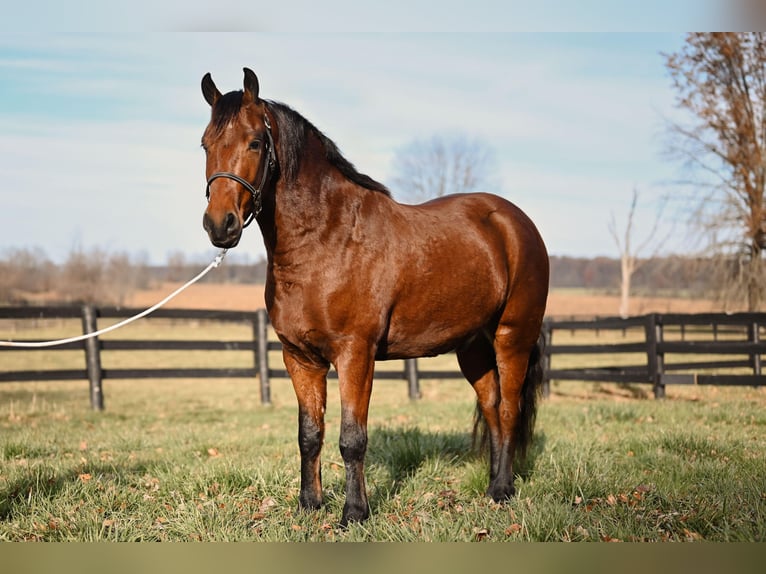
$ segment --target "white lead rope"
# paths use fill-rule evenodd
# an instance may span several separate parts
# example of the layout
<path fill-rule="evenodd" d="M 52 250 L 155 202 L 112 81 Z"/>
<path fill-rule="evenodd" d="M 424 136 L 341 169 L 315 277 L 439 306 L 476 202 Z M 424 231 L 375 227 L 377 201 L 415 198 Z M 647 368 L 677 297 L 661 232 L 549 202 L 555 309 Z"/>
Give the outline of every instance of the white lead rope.
<path fill-rule="evenodd" d="M 201 279 L 213 269 L 219 266 L 227 253 L 227 249 L 223 249 L 207 267 L 196 276 L 151 307 L 140 313 L 124 320 L 118 323 L 97 331 L 74 337 L 50 341 L 28 342 L 0 341 L 0 346 L 10 347 L 33 348 L 51 347 L 80 341 L 99 336 L 118 329 L 128 324 L 146 316 L 157 310 L 186 289 Z"/>

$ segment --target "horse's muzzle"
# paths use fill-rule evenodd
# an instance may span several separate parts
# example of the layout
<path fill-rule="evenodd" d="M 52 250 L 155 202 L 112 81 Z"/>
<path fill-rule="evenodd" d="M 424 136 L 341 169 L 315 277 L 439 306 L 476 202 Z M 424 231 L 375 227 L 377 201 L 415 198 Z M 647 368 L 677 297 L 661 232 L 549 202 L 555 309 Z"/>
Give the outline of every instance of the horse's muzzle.
<path fill-rule="evenodd" d="M 220 248 L 232 248 L 237 245 L 241 237 L 243 227 L 240 218 L 233 212 L 229 212 L 217 221 L 206 211 L 203 217 L 203 227 L 208 234 L 210 240 L 213 245 Z"/>

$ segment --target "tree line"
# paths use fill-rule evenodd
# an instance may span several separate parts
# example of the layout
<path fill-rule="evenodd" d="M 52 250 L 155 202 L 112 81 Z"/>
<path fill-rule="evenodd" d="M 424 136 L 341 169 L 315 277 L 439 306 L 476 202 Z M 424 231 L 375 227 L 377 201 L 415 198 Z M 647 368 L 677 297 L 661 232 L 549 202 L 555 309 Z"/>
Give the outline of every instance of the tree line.
<path fill-rule="evenodd" d="M 634 292 L 640 294 L 661 294 L 671 296 L 706 298 L 716 298 L 720 285 L 725 282 L 724 273 L 717 261 L 711 259 L 680 256 L 655 256 L 641 261 L 633 275 L 632 286 Z M 558 256 L 551 256 L 551 288 L 587 289 L 618 294 L 621 286 L 621 259 L 605 257 L 585 258 Z"/>
<path fill-rule="evenodd" d="M 198 273 L 208 261 L 197 261 L 179 253 L 169 255 L 165 264 L 159 265 L 150 264 L 146 255 L 121 252 L 111 253 L 99 248 L 87 250 L 73 249 L 62 263 L 52 262 L 41 249 L 33 248 L 6 249 L 0 256 L 0 305 L 69 304 L 125 305 L 137 291 L 160 286 L 165 283 L 185 282 Z M 237 261 L 236 257 L 229 257 L 226 263 L 202 279 L 202 282 L 229 283 L 258 283 L 265 281 L 266 265 L 265 260 L 252 263 Z"/>

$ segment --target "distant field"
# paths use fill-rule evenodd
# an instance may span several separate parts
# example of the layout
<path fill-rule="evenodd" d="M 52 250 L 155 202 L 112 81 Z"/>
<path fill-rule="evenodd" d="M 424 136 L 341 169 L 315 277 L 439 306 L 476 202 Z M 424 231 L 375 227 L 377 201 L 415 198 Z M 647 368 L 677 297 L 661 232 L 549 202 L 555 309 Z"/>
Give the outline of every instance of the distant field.
<path fill-rule="evenodd" d="M 264 307 L 263 285 L 197 284 L 172 301 L 169 306 L 180 308 L 203 308 L 235 310 L 250 310 Z M 555 289 L 549 294 L 547 314 L 551 316 L 594 315 L 618 315 L 619 297 L 615 295 L 599 294 L 579 289 Z M 631 299 L 631 314 L 637 315 L 652 312 L 672 312 L 685 313 L 719 311 L 723 310 L 714 301 L 675 297 L 656 297 L 636 296 Z M 146 307 L 154 303 L 180 285 L 168 283 L 154 289 L 137 292 L 128 302 L 129 306 Z"/>

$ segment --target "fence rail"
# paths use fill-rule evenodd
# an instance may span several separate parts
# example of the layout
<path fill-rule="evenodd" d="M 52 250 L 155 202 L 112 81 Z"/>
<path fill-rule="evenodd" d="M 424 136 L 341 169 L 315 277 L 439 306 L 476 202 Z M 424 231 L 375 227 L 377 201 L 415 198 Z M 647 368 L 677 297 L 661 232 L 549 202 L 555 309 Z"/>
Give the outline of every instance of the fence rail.
<path fill-rule="evenodd" d="M 10 382 L 89 380 L 91 406 L 96 410 L 104 410 L 103 381 L 107 379 L 227 378 L 259 378 L 261 400 L 263 404 L 271 404 L 271 380 L 290 377 L 284 368 L 274 368 L 269 361 L 269 351 L 281 351 L 282 346 L 279 341 L 269 340 L 269 321 L 265 308 L 252 312 L 178 309 L 159 309 L 152 314 L 152 319 L 168 319 L 180 321 L 210 321 L 246 324 L 251 326 L 252 337 L 246 340 L 220 341 L 206 339 L 194 340 L 163 340 L 105 339 L 98 337 L 44 349 L 48 351 L 63 351 L 80 350 L 84 352 L 84 368 L 70 369 L 52 369 L 12 370 L 0 366 L 0 383 Z M 121 368 L 102 368 L 102 354 L 112 351 L 251 351 L 253 355 L 253 368 L 199 368 L 195 367 L 173 368 L 147 367 Z M 142 310 L 111 307 L 101 308 L 88 305 L 80 307 L 0 307 L 0 321 L 81 319 L 82 334 L 97 332 L 99 319 L 124 319 L 135 315 Z M 433 378 L 453 378 L 461 375 L 455 372 L 427 371 L 419 369 L 417 359 L 404 361 L 403 370 L 377 370 L 376 379 L 400 380 L 406 381 L 409 397 L 415 399 L 420 397 L 420 381 Z M 0 346 L 0 365 L 6 363 L 1 359 L 3 351 L 24 352 L 40 351 L 41 349 Z M 332 370 L 328 376 L 334 379 L 338 375 Z M 37 342 L 28 338 L 17 342 Z"/>
<path fill-rule="evenodd" d="M 766 386 L 766 375 L 762 374 L 762 355 L 766 353 L 766 340 L 763 336 L 766 325 L 766 313 L 704 313 L 700 314 L 650 314 L 638 317 L 583 320 L 547 320 L 543 329 L 546 342 L 544 377 L 546 386 L 553 380 L 601 381 L 651 384 L 656 398 L 664 397 L 666 384 L 733 385 Z M 571 357 L 595 356 L 606 353 L 612 357 L 628 356 L 635 359 L 639 354 L 643 359 L 637 364 L 624 364 L 621 360 L 614 364 L 595 367 L 562 367 L 553 363 L 572 361 Z M 621 331 L 626 339 L 630 332 L 636 340 L 624 343 L 600 342 L 557 344 L 557 333 L 569 333 L 571 338 L 585 339 L 590 332 L 590 339 L 598 339 L 603 331 Z"/>
<path fill-rule="evenodd" d="M 664 397 L 666 384 L 742 385 L 766 386 L 766 375 L 762 375 L 762 355 L 766 354 L 766 313 L 704 314 L 651 314 L 638 317 L 579 320 L 546 319 L 543 332 L 546 342 L 544 357 L 544 389 L 547 394 L 551 381 L 569 380 L 651 384 L 656 398 Z M 269 339 L 269 321 L 265 310 L 248 312 L 175 309 L 159 309 L 151 318 L 185 321 L 212 321 L 250 325 L 252 337 L 240 340 L 146 340 L 99 338 L 54 347 L 46 350 L 79 350 L 84 352 L 84 368 L 16 370 L 0 367 L 0 381 L 89 380 L 91 406 L 98 411 L 104 408 L 103 381 L 108 379 L 219 378 L 258 378 L 262 403 L 271 403 L 271 380 L 289 377 L 282 365 L 276 368 L 269 363 L 269 351 L 281 351 L 281 342 Z M 138 367 L 122 368 L 102 368 L 102 353 L 142 350 L 163 351 L 248 351 L 253 353 L 253 367 L 185 368 Z M 82 307 L 0 307 L 0 321 L 19 320 L 80 319 L 84 334 L 96 332 L 99 319 L 123 319 L 136 314 L 139 310 L 122 308 L 97 308 L 87 305 Z M 409 397 L 420 397 L 420 380 L 462 378 L 459 371 L 421 370 L 416 359 L 404 361 L 402 370 L 376 370 L 376 379 L 406 380 Z M 0 346 L 0 351 L 32 351 L 28 349 Z M 615 332 L 621 333 L 625 342 L 615 342 Z M 613 333 L 606 342 L 602 339 L 604 331 Z M 604 365 L 604 357 L 613 362 Z M 338 377 L 332 370 L 329 377 Z"/>

